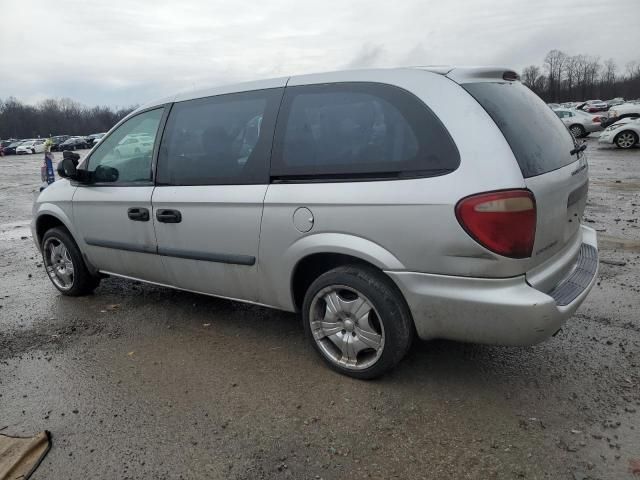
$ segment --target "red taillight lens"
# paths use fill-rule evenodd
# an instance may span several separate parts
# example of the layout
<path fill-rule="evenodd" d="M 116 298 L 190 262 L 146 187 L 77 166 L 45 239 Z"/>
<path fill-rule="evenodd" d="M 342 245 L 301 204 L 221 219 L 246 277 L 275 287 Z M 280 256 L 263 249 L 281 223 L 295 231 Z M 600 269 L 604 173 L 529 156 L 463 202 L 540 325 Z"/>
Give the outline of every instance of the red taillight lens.
<path fill-rule="evenodd" d="M 593 122 L 596 123 L 601 123 L 602 120 L 601 117 L 600 117 L 597 116 L 593 118 Z"/>
<path fill-rule="evenodd" d="M 525 258 L 531 256 L 535 237 L 536 221 L 536 207 L 534 194 L 527 190 L 510 190 L 486 193 L 470 196 L 459 201 L 456 207 L 456 216 L 459 222 L 471 237 L 486 248 L 501 255 L 513 258 Z"/>

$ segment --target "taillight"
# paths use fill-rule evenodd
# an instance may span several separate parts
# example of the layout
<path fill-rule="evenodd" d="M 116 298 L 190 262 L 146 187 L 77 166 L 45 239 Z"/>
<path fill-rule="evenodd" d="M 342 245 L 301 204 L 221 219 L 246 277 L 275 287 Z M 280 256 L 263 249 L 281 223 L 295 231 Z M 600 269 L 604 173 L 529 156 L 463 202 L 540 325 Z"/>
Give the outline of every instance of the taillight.
<path fill-rule="evenodd" d="M 514 258 L 525 258 L 531 256 L 535 237 L 536 223 L 536 207 L 535 198 L 531 191 L 521 189 L 483 193 L 467 197 L 459 201 L 456 207 L 456 216 L 459 222 L 469 235 L 487 249 L 504 256 Z"/>
<path fill-rule="evenodd" d="M 601 123 L 602 119 L 601 117 L 595 116 L 597 117 L 593 117 L 593 120 L 592 118 L 593 123 Z"/>

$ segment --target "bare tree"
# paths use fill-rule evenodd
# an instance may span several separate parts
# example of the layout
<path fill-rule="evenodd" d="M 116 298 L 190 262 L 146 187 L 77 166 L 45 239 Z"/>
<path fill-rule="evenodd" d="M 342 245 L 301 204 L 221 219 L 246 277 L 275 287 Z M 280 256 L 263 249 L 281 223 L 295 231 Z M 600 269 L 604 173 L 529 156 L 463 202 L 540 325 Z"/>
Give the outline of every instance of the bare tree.
<path fill-rule="evenodd" d="M 574 89 L 578 80 L 579 74 L 580 59 L 579 56 L 569 56 L 567 59 L 565 69 L 565 83 L 567 98 L 574 101 L 575 97 Z"/>
<path fill-rule="evenodd" d="M 557 101 L 558 99 L 560 84 L 561 83 L 567 59 L 567 55 L 562 51 L 553 49 L 547 54 L 544 60 L 544 66 L 547 73 L 547 80 L 550 94 L 553 101 Z"/>
<path fill-rule="evenodd" d="M 632 80 L 633 79 L 640 78 L 640 62 L 638 61 L 631 61 L 626 64 L 626 70 L 628 79 Z"/>
<path fill-rule="evenodd" d="M 602 82 L 608 85 L 614 85 L 616 78 L 616 73 L 617 67 L 615 61 L 611 58 L 610 58 L 604 62 L 604 70 L 602 74 Z"/>
<path fill-rule="evenodd" d="M 531 65 L 524 68 L 522 72 L 521 78 L 523 83 L 530 89 L 534 90 L 536 83 L 536 81 L 540 74 L 540 67 L 535 65 Z"/>

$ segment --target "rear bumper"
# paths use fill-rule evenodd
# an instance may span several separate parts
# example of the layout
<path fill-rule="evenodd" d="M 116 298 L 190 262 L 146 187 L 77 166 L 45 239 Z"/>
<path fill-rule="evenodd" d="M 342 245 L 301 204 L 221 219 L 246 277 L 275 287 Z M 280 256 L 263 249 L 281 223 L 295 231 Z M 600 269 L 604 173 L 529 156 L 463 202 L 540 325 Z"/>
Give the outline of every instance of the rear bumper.
<path fill-rule="evenodd" d="M 547 292 L 538 290 L 527 283 L 525 276 L 501 279 L 459 277 L 408 272 L 387 272 L 403 293 L 411 310 L 418 335 L 423 339 L 441 338 L 467 342 L 503 345 L 528 345 L 537 343 L 554 334 L 573 314 L 586 297 L 596 281 L 598 264 L 596 235 L 592 229 L 583 226 L 582 246 L 575 262 L 568 275 Z"/>

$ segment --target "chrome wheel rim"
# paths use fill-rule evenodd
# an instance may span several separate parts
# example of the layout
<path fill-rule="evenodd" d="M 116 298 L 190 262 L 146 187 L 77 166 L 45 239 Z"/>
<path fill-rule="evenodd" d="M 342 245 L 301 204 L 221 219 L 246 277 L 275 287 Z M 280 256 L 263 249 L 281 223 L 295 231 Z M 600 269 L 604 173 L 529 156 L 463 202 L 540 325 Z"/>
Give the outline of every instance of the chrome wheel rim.
<path fill-rule="evenodd" d="M 573 136 L 577 138 L 578 137 L 582 134 L 582 130 L 578 127 L 572 127 L 571 130 L 571 134 L 572 132 Z"/>
<path fill-rule="evenodd" d="M 384 328 L 377 311 L 370 300 L 354 288 L 342 285 L 328 286 L 318 292 L 312 300 L 310 308 L 310 326 L 314 340 L 325 357 L 331 362 L 338 366 L 352 370 L 364 370 L 377 362 L 383 352 L 385 340 Z"/>
<path fill-rule="evenodd" d="M 618 136 L 617 143 L 620 147 L 625 148 L 630 148 L 635 143 L 635 139 L 633 135 L 631 133 L 625 132 L 623 133 L 622 133 Z"/>
<path fill-rule="evenodd" d="M 68 290 L 73 287 L 74 277 L 74 266 L 67 248 L 61 241 L 55 238 L 50 238 L 45 241 L 43 252 L 43 256 L 46 270 L 49 277 L 54 284 L 61 290 Z"/>

